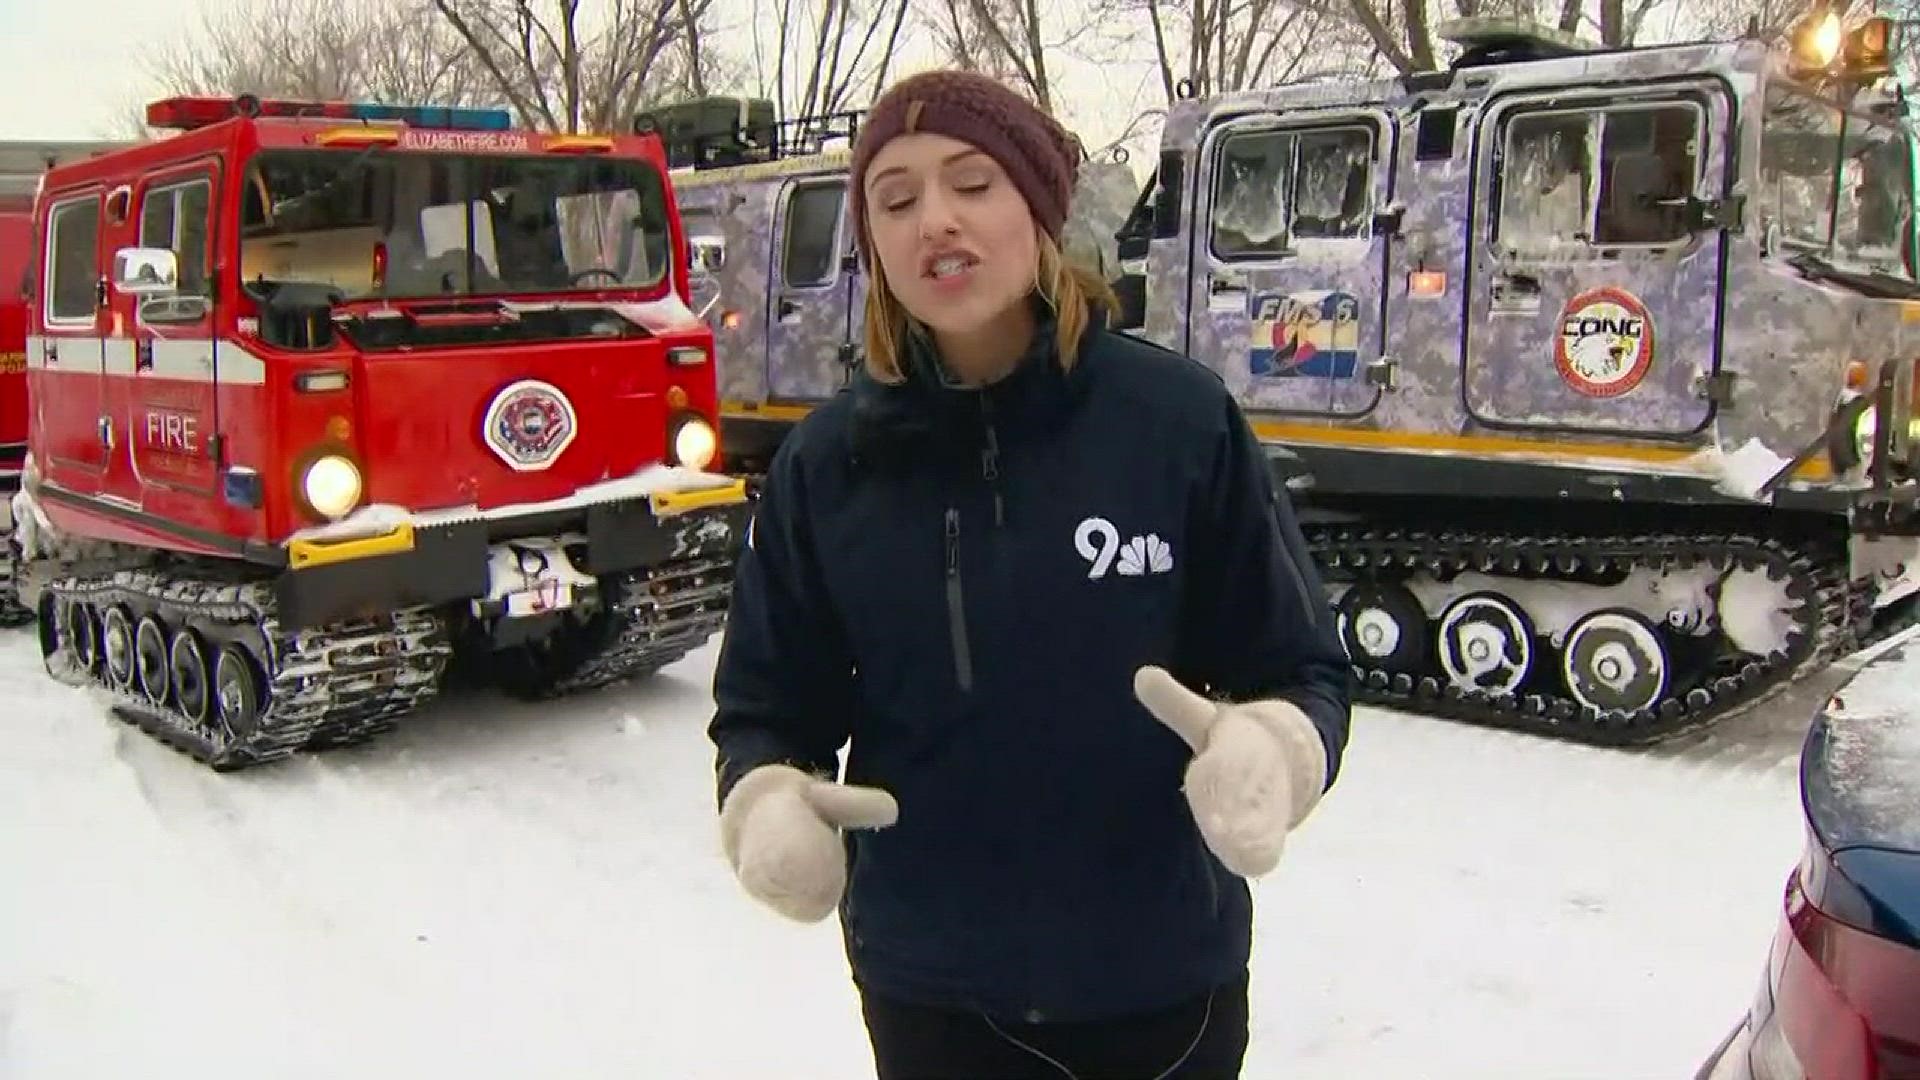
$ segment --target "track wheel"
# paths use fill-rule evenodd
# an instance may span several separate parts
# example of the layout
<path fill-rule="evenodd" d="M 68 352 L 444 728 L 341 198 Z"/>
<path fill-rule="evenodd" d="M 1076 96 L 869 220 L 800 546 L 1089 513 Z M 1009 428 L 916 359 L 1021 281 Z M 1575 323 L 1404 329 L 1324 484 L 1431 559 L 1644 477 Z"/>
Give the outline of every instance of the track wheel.
<path fill-rule="evenodd" d="M 201 634 L 190 628 L 183 628 L 173 637 L 168 654 L 168 665 L 178 708 L 187 721 L 197 726 L 205 726 L 213 712 L 214 699 L 212 674 Z"/>
<path fill-rule="evenodd" d="M 106 610 L 102 619 L 101 646 L 108 684 L 118 689 L 130 689 L 133 685 L 136 671 L 134 621 L 126 605 L 114 605 Z"/>
<path fill-rule="evenodd" d="M 164 706 L 168 701 L 170 690 L 170 679 L 168 641 L 169 635 L 167 628 L 157 615 L 149 613 L 137 622 L 135 636 L 135 662 L 138 685 L 148 702 L 156 706 Z"/>
<path fill-rule="evenodd" d="M 1358 666 L 1416 675 L 1425 668 L 1429 635 L 1425 611 L 1410 591 L 1399 585 L 1379 585 L 1363 582 L 1354 586 L 1343 595 L 1337 607 L 1339 634 L 1351 661 Z"/>
<path fill-rule="evenodd" d="M 263 703 L 260 676 L 256 664 L 243 645 L 231 643 L 221 649 L 215 662 L 213 673 L 214 707 L 218 728 L 236 738 L 244 739 L 257 731 Z"/>
<path fill-rule="evenodd" d="M 1507 597 L 1495 592 L 1479 592 L 1456 598 L 1440 614 L 1436 641 L 1440 666 L 1456 687 L 1497 695 L 1517 694 L 1532 672 L 1535 660 L 1534 626 L 1522 609 Z"/>
<path fill-rule="evenodd" d="M 1583 616 L 1569 629 L 1561 659 L 1561 673 L 1568 693 L 1579 703 L 1603 714 L 1617 710 L 1631 714 L 1653 707 L 1665 696 L 1671 677 L 1671 657 L 1655 625 L 1636 612 L 1625 609 L 1605 609 Z"/>
<path fill-rule="evenodd" d="M 79 600 L 70 600 L 66 606 L 66 630 L 75 668 L 81 671 L 91 673 L 99 663 L 101 652 L 100 629 L 94 613 L 90 606 Z"/>

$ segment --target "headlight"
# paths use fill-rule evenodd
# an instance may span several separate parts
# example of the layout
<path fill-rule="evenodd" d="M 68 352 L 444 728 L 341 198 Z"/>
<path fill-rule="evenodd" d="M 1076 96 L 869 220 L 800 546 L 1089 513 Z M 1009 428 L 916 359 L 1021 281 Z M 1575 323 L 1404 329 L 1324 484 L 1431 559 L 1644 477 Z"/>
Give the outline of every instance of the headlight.
<path fill-rule="evenodd" d="M 678 425 L 673 434 L 672 452 L 676 463 L 696 470 L 703 469 L 712 462 L 717 451 L 717 437 L 713 428 L 703 419 L 697 416 L 689 416 Z"/>
<path fill-rule="evenodd" d="M 318 458 L 308 465 L 302 479 L 302 490 L 308 503 L 316 512 L 330 519 L 343 517 L 357 505 L 361 495 L 362 483 L 359 469 L 347 458 L 331 454 Z"/>
<path fill-rule="evenodd" d="M 1859 460 L 1864 462 L 1870 459 L 1877 428 L 1876 421 L 1876 409 L 1868 408 L 1857 417 L 1853 427 L 1854 448 Z"/>

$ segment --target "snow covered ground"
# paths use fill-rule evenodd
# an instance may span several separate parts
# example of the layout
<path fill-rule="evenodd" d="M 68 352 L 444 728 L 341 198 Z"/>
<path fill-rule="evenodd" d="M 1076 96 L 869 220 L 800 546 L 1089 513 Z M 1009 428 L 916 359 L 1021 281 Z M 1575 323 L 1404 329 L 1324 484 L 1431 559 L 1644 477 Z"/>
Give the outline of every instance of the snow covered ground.
<path fill-rule="evenodd" d="M 18 1077 L 493 1076 L 850 1079 L 872 1074 L 834 923 L 796 928 L 741 896 L 716 852 L 707 723 L 712 647 L 644 684 L 545 709 L 471 696 L 445 701 L 391 737 L 367 747 L 219 777 L 102 715 L 95 698 L 44 678 L 30 633 L 0 638 L 0 747 L 0 1073 Z M 1342 779 L 1258 890 L 1254 1033 L 1246 1077 L 1686 1077 L 1749 1002 L 1801 840 L 1794 765 L 1810 702 L 1797 718 L 1688 747 L 1638 755 L 1591 750 L 1363 709 Z"/>

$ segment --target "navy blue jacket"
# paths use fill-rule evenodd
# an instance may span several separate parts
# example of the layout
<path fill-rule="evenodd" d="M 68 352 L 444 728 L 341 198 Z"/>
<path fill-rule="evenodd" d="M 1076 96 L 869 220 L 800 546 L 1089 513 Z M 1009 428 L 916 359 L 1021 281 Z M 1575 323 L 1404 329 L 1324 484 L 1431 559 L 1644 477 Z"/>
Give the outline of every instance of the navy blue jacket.
<path fill-rule="evenodd" d="M 843 780 L 890 790 L 901 808 L 896 826 L 846 836 L 851 870 L 840 916 L 854 978 L 864 989 L 897 999 L 1027 1021 L 1095 1019 L 1166 1006 L 1229 980 L 1245 968 L 1250 948 L 1250 890 L 1206 848 L 1181 789 L 1191 750 L 1133 698 L 1135 670 L 1159 663 L 1190 687 L 1220 699 L 1284 696 L 1312 718 L 1329 751 L 1331 785 L 1349 732 L 1349 665 L 1291 509 L 1224 383 L 1198 363 L 1094 324 L 1068 373 L 1058 366 L 1046 324 L 1016 372 L 983 392 L 944 386 L 923 349 L 911 353 L 908 383 L 892 388 L 864 376 L 795 427 L 772 462 L 741 559 L 715 680 L 719 797 L 749 768 L 778 760 L 832 779 L 838 750 L 851 739 Z"/>

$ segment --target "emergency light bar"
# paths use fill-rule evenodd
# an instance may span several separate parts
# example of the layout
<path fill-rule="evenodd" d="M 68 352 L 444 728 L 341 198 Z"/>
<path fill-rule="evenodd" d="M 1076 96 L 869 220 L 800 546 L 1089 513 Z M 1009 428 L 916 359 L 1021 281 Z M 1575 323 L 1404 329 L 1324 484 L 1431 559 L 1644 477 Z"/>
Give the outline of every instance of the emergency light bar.
<path fill-rule="evenodd" d="M 464 130 L 508 130 L 512 124 L 511 113 L 503 109 L 423 105 L 409 106 L 369 103 L 327 102 L 259 98 L 247 94 L 236 97 L 177 97 L 151 102 L 146 109 L 147 126 L 188 131 L 235 117 L 272 117 L 401 122 L 413 127 Z"/>

